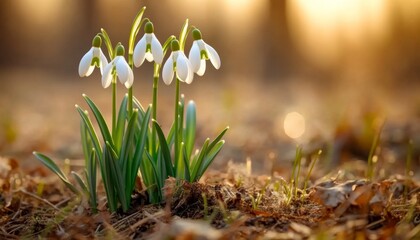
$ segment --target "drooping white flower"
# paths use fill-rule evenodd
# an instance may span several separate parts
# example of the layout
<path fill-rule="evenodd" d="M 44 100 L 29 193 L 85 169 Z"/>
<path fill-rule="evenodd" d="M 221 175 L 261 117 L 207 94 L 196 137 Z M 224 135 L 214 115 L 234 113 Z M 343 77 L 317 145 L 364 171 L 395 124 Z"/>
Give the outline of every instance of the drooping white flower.
<path fill-rule="evenodd" d="M 181 51 L 178 40 L 173 40 L 171 43 L 172 52 L 163 67 L 162 76 L 163 80 L 166 85 L 169 85 L 172 81 L 174 77 L 175 73 L 177 78 L 181 81 L 185 82 L 189 84 L 193 81 L 193 73 L 191 65 L 188 59 L 185 55 L 183 51 Z"/>
<path fill-rule="evenodd" d="M 150 62 L 154 61 L 159 64 L 161 64 L 163 60 L 163 49 L 161 44 L 158 40 L 154 34 L 154 28 L 152 22 L 147 22 L 144 29 L 145 33 L 144 35 L 137 44 L 134 49 L 133 58 L 135 67 L 138 67 L 142 65 L 145 59 L 146 59 Z"/>
<path fill-rule="evenodd" d="M 191 64 L 193 70 L 197 75 L 201 76 L 205 73 L 206 67 L 206 60 L 210 60 L 213 65 L 216 69 L 219 69 L 221 65 L 221 61 L 219 56 L 215 49 L 203 41 L 201 33 L 197 28 L 192 31 L 194 40 L 192 47 L 189 53 L 189 60 Z"/>
<path fill-rule="evenodd" d="M 101 49 L 101 45 L 102 41 L 101 37 L 97 35 L 98 36 L 95 36 L 92 42 L 92 47 L 82 58 L 79 64 L 78 72 L 80 77 L 90 76 L 94 70 L 95 66 L 99 68 L 100 68 L 101 75 L 102 74 L 105 67 L 108 63 L 107 59 L 103 53 Z"/>
<path fill-rule="evenodd" d="M 115 68 L 115 72 L 118 77 L 118 78 L 122 84 L 124 84 L 126 88 L 130 88 L 132 86 L 134 79 L 133 71 L 132 70 L 126 61 L 124 57 L 124 55 L 125 51 L 123 46 L 119 44 L 116 48 L 116 57 L 105 67 L 104 72 L 102 76 L 102 86 L 105 88 L 109 87 L 112 81 L 112 76 Z"/>

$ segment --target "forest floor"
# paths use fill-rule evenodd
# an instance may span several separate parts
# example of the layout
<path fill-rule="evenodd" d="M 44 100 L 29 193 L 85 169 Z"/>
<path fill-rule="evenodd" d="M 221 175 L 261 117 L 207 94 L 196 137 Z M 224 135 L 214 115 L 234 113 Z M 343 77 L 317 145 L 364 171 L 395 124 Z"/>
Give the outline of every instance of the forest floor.
<path fill-rule="evenodd" d="M 27 79 L 21 81 L 37 81 L 40 85 L 5 83 L 5 90 L 0 95 L 1 117 L 0 162 L 0 239 L 31 239 L 35 238 L 68 239 L 318 239 L 420 239 L 420 131 L 419 96 L 414 93 L 395 96 L 384 94 L 378 99 L 363 101 L 357 96 L 352 97 L 363 107 L 342 112 L 337 106 L 350 100 L 337 93 L 333 96 L 313 93 L 310 87 L 290 85 L 265 89 L 259 85 L 244 85 L 225 84 L 225 91 L 208 90 L 213 97 L 211 103 L 194 89 L 185 91 L 187 97 L 196 100 L 198 109 L 198 142 L 227 125 L 231 126 L 226 145 L 208 172 L 197 183 L 179 182 L 169 178 L 164 186 L 165 201 L 160 204 L 149 204 L 147 193 L 140 183 L 134 194 L 129 212 L 109 213 L 102 185 L 98 186 L 99 198 L 99 213 L 92 214 L 85 198 L 74 195 L 47 169 L 39 164 L 31 154 L 34 150 L 49 153 L 56 159 L 71 159 L 59 162 L 66 173 L 82 170 L 80 141 L 77 134 L 79 121 L 73 107 L 75 102 L 82 102 L 80 88 L 97 101 L 100 108 L 106 108 L 108 92 L 99 92 L 90 81 L 76 84 L 69 81 L 55 82 L 51 76 L 45 78 L 42 73 L 29 76 L 14 73 L 1 78 Z M 281 125 L 285 113 L 297 109 L 304 113 L 307 124 L 307 135 L 296 142 L 286 138 Z M 302 164 L 294 165 L 296 143 L 303 147 Z M 379 144 L 368 161 L 374 137 L 379 136 Z M 160 116 L 170 107 L 169 100 L 162 99 Z M 409 111 L 399 108 L 408 98 L 415 107 L 405 105 Z M 139 87 L 139 94 L 148 103 L 151 96 L 141 92 Z M 255 101 L 247 101 L 249 92 L 255 95 Z M 400 99 L 388 105 L 387 98 Z M 172 96 L 170 90 L 162 90 L 162 94 Z M 207 88 L 205 82 L 199 88 Z M 388 108 L 398 111 L 389 113 Z"/>

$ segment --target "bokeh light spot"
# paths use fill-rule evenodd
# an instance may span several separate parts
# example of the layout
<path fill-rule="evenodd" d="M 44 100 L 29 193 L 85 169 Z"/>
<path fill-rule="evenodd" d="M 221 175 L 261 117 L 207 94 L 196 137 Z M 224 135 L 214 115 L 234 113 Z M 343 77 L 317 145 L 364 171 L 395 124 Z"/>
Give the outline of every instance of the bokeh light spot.
<path fill-rule="evenodd" d="M 300 137 L 304 134 L 305 130 L 305 121 L 304 117 L 300 114 L 296 112 L 291 112 L 286 115 L 286 116 L 284 120 L 284 130 L 287 136 L 294 139 Z"/>

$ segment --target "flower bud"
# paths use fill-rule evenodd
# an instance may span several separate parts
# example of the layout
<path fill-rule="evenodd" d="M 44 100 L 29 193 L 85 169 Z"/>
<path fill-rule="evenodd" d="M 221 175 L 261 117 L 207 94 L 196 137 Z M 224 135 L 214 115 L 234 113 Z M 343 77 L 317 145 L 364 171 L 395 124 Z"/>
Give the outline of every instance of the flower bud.
<path fill-rule="evenodd" d="M 146 22 L 144 28 L 144 32 L 150 34 L 154 32 L 154 28 L 153 23 L 149 21 L 150 22 Z"/>
<path fill-rule="evenodd" d="M 98 35 L 97 35 L 93 38 L 92 42 L 92 46 L 95 47 L 100 48 L 102 43 L 102 40 L 100 36 Z"/>
<path fill-rule="evenodd" d="M 115 52 L 116 50 L 116 56 L 124 56 L 125 54 L 125 49 L 123 45 L 119 43 L 117 46 Z"/>
<path fill-rule="evenodd" d="M 200 31 L 201 30 L 199 30 L 196 28 L 195 27 L 192 31 L 192 35 L 194 40 L 200 40 L 202 39 L 202 35 Z"/>
<path fill-rule="evenodd" d="M 172 40 L 171 45 L 172 52 L 173 51 L 179 51 L 180 49 L 179 41 L 175 39 L 176 40 Z"/>

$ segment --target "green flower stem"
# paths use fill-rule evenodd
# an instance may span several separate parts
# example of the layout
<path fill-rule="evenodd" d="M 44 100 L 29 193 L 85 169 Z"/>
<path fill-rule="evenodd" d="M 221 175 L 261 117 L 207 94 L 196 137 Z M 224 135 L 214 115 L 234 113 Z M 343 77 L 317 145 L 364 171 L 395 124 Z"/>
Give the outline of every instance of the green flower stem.
<path fill-rule="evenodd" d="M 159 65 L 155 63 L 154 66 L 155 72 L 154 70 L 153 83 L 153 93 L 152 112 L 152 119 L 156 120 L 157 118 L 157 103 L 158 87 L 159 73 L 155 70 L 159 68 Z M 156 151 L 156 129 L 154 125 L 152 123 L 152 147 L 151 145 L 152 154 L 155 155 Z"/>
<path fill-rule="evenodd" d="M 131 89 L 133 89 L 131 86 L 128 90 L 128 116 L 131 116 L 133 111 L 133 90 Z"/>
<path fill-rule="evenodd" d="M 112 133 L 114 141 L 115 141 L 115 137 L 116 121 L 116 102 L 117 94 L 116 79 L 116 75 L 113 76 L 112 87 Z"/>
<path fill-rule="evenodd" d="M 178 118 L 179 114 L 178 111 L 179 107 L 179 103 L 180 93 L 179 95 L 180 89 L 180 81 L 177 77 L 176 79 L 176 83 L 175 102 L 175 113 L 174 124 L 175 128 L 174 135 L 174 159 L 177 160 L 179 155 L 179 128 L 178 124 L 179 124 Z"/>

